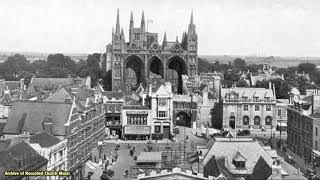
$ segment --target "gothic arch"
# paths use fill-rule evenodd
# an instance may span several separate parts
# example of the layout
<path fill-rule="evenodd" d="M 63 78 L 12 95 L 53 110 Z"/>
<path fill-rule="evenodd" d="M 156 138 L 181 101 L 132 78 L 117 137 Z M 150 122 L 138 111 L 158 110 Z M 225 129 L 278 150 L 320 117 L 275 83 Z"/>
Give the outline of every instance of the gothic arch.
<path fill-rule="evenodd" d="M 160 56 L 155 55 L 151 57 L 148 61 L 147 67 L 148 77 L 152 74 L 157 74 L 161 76 L 163 79 L 165 74 L 164 68 L 164 64 L 163 61 L 158 57 Z"/>
<path fill-rule="evenodd" d="M 144 84 L 146 82 L 146 78 L 145 65 L 142 59 L 135 55 L 131 55 L 126 58 L 123 65 L 124 70 L 123 71 L 123 82 L 126 87 L 128 87 L 127 85 L 130 84 L 132 88 L 132 90 L 136 90 L 134 89 L 137 88 L 140 83 Z M 124 90 L 126 93 L 130 93 L 128 89 L 129 88 L 125 88 Z"/>
<path fill-rule="evenodd" d="M 176 84 L 178 86 L 177 90 L 178 91 L 174 93 L 182 94 L 183 88 L 182 75 L 188 75 L 188 67 L 184 59 L 181 57 L 177 55 L 173 56 L 171 56 L 167 61 L 166 65 L 167 71 L 166 75 L 166 79 L 173 84 L 173 88 Z"/>

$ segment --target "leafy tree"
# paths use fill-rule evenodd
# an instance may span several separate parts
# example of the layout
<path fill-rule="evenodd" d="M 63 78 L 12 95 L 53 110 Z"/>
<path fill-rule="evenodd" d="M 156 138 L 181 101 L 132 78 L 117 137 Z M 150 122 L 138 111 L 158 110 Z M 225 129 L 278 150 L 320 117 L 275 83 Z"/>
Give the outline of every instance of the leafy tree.
<path fill-rule="evenodd" d="M 233 62 L 233 66 L 238 69 L 240 70 L 244 70 L 244 69 L 246 65 L 246 64 L 245 60 L 244 60 L 240 58 L 236 58 Z"/>
<path fill-rule="evenodd" d="M 264 81 L 257 81 L 256 83 L 256 87 L 261 88 L 269 88 L 269 81 L 268 81 L 262 80 Z"/>
<path fill-rule="evenodd" d="M 223 111 L 223 109 L 222 102 L 217 102 L 219 103 L 215 103 L 214 107 L 212 108 L 210 112 L 211 116 L 211 123 L 213 127 L 213 128 L 220 129 L 222 128 Z"/>
<path fill-rule="evenodd" d="M 237 87 L 249 87 L 248 83 L 244 80 L 239 80 L 236 84 Z"/>

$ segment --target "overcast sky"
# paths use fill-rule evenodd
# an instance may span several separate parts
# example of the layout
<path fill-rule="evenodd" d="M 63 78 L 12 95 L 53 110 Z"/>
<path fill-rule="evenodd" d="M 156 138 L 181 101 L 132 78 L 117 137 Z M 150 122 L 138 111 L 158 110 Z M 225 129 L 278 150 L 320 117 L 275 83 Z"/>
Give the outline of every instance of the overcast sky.
<path fill-rule="evenodd" d="M 116 21 L 116 9 L 120 8 L 120 23 L 125 32 L 125 38 L 128 39 L 128 31 L 130 14 L 133 10 L 135 26 L 140 26 L 141 12 L 145 11 L 146 19 L 151 19 L 155 22 L 149 25 L 149 31 L 159 33 L 159 39 L 161 44 L 165 31 L 169 41 L 175 41 L 177 35 L 181 39 L 182 32 L 186 30 L 190 20 L 190 14 L 193 9 L 198 36 L 199 54 L 204 55 L 225 55 L 304 56 L 320 56 L 320 0 L 314 0 L 113 0 L 0 0 L 0 51 L 17 51 L 79 53 L 103 52 L 107 43 L 111 42 L 111 33 Z"/>

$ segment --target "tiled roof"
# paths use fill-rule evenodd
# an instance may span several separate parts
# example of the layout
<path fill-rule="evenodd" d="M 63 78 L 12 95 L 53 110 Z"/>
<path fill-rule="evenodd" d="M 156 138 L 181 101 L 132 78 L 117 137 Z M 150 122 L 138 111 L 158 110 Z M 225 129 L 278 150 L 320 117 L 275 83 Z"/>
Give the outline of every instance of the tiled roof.
<path fill-rule="evenodd" d="M 36 152 L 30 145 L 23 141 L 20 142 L 12 146 L 10 146 L 6 149 L 0 152 L 0 179 L 5 179 L 4 172 L 4 171 L 9 170 L 17 171 L 26 169 L 27 167 L 29 171 L 39 170 L 39 169 L 47 164 L 48 160 Z"/>
<path fill-rule="evenodd" d="M 30 143 L 37 143 L 42 147 L 50 147 L 60 142 L 61 140 L 54 136 L 46 132 L 42 132 L 35 134 L 30 137 Z"/>
<path fill-rule="evenodd" d="M 221 91 L 221 95 L 224 99 L 226 95 L 230 93 L 235 93 L 239 95 L 239 98 L 241 98 L 244 96 L 248 97 L 249 99 L 253 99 L 254 97 L 258 97 L 259 99 L 263 99 L 266 97 L 271 97 L 271 100 L 275 99 L 272 89 L 258 88 L 242 88 L 238 87 L 240 88 L 222 88 Z"/>
<path fill-rule="evenodd" d="M 224 166 L 229 167 L 228 169 L 229 171 L 233 171 L 237 174 L 242 173 L 248 174 L 252 174 L 252 173 L 258 161 L 259 160 L 261 156 L 271 168 L 271 166 L 273 161 L 269 154 L 268 154 L 258 142 L 250 140 L 242 141 L 235 141 L 227 138 L 215 142 L 209 151 L 204 159 L 203 164 L 205 165 L 213 158 L 225 158 L 225 161 L 223 161 Z M 241 153 L 241 154 L 246 161 L 246 171 L 244 172 L 238 171 L 235 167 L 232 162 L 233 158 L 237 153 L 237 152 Z"/>
<path fill-rule="evenodd" d="M 21 134 L 24 130 L 28 130 L 30 134 L 34 134 L 38 132 L 42 132 L 44 130 L 43 125 L 44 118 L 49 115 L 52 119 L 52 135 L 65 135 L 65 127 L 64 125 L 68 120 L 72 105 L 72 104 L 61 103 L 45 102 L 25 102 L 14 102 L 10 111 L 7 123 L 4 129 L 4 134 Z"/>

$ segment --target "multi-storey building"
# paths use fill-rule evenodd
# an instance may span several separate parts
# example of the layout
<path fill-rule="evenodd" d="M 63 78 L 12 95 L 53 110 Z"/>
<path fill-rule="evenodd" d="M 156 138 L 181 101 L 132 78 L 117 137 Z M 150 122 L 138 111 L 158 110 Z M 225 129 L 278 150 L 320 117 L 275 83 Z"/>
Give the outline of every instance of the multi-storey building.
<path fill-rule="evenodd" d="M 117 91 L 121 90 L 126 93 L 130 93 L 138 87 L 141 82 L 143 87 L 147 89 L 147 78 L 152 74 L 157 74 L 167 81 L 171 82 L 173 87 L 173 92 L 182 93 L 182 82 L 181 75 L 187 75 L 192 76 L 197 74 L 198 70 L 198 60 L 197 55 L 198 39 L 196 31 L 196 27 L 194 23 L 193 14 L 191 14 L 191 18 L 187 33 L 184 32 L 180 43 L 177 37 L 176 41 L 168 41 L 165 33 L 161 46 L 158 40 L 158 34 L 149 32 L 145 20 L 144 13 L 142 13 L 141 26 L 138 28 L 134 27 L 133 15 L 131 12 L 128 43 L 125 40 L 123 29 L 120 29 L 119 10 L 118 10 L 115 30 L 112 34 L 112 43 L 107 45 L 105 59 L 106 63 L 101 63 L 106 65 L 106 71 L 112 71 L 112 91 Z"/>
<path fill-rule="evenodd" d="M 284 80 L 284 75 L 282 74 L 283 75 L 276 74 L 274 70 L 273 70 L 269 64 L 263 64 L 263 68 L 258 70 L 258 74 L 253 76 L 251 72 L 249 78 L 250 84 L 252 86 L 256 86 L 257 81 L 269 81 L 275 79 L 280 79 Z"/>
<path fill-rule="evenodd" d="M 31 136 L 27 134 L 23 134 L 24 137 L 28 138 L 27 140 L 30 144 L 31 147 L 48 160 L 47 169 L 47 171 L 66 171 L 68 170 L 67 163 L 67 139 L 62 140 L 62 141 L 56 137 L 46 132 L 41 132 Z M 66 178 L 67 177 L 59 176 L 47 176 L 46 179 L 49 180 L 61 180 Z"/>
<path fill-rule="evenodd" d="M 121 92 L 115 92 L 105 91 L 107 92 L 103 92 L 103 100 L 105 108 L 106 115 L 105 118 L 105 124 L 108 129 L 110 134 L 115 137 L 122 138 L 122 117 L 121 115 L 122 109 L 124 102 L 124 94 Z"/>
<path fill-rule="evenodd" d="M 257 129 L 276 128 L 277 123 L 275 119 L 276 115 L 276 97 L 274 87 L 272 87 L 271 82 L 269 85 L 269 89 L 261 88 L 239 88 L 235 87 L 231 88 L 221 88 L 221 100 L 223 108 L 223 112 L 222 123 L 224 129 L 235 129 L 233 128 L 242 129 Z"/>
<path fill-rule="evenodd" d="M 7 123 L 4 129 L 4 134 L 5 138 L 11 138 L 14 136 L 18 136 L 23 133 L 28 132 L 31 136 L 39 132 L 45 131 L 62 140 L 67 139 L 67 167 L 71 174 L 70 179 L 80 179 L 85 175 L 84 168 L 85 163 L 89 160 L 98 161 L 101 156 L 101 147 L 98 142 L 102 142 L 105 134 L 105 111 L 102 100 L 102 93 L 96 90 L 86 88 L 72 87 L 66 87 L 57 91 L 47 98 L 42 100 L 39 99 L 35 102 L 26 101 L 18 102 L 14 102 L 12 106 Z"/>
<path fill-rule="evenodd" d="M 318 135 L 319 120 L 320 106 L 320 94 L 317 89 L 305 96 L 301 95 L 297 88 L 293 88 L 290 93 L 289 105 L 287 109 L 288 113 L 287 114 L 287 134 L 288 132 L 287 141 L 288 147 L 291 151 L 299 156 L 304 159 L 306 163 L 311 163 L 313 158 L 313 149 L 318 150 L 318 144 L 319 140 Z"/>

